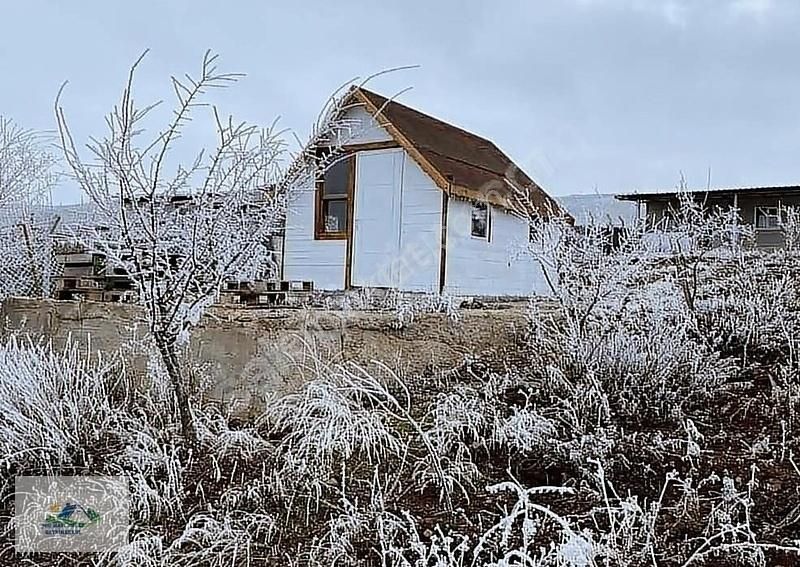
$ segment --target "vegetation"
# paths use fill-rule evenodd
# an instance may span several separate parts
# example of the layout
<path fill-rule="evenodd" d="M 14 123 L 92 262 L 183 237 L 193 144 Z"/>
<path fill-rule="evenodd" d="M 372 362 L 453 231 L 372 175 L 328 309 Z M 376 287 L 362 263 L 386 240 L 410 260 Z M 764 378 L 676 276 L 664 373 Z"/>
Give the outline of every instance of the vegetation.
<path fill-rule="evenodd" d="M 344 565 L 421 566 L 756 565 L 790 564 L 796 559 L 800 473 L 795 456 L 800 396 L 795 338 L 800 330 L 795 250 L 757 252 L 749 249 L 746 231 L 737 239 L 686 236 L 701 222 L 716 237 L 735 227 L 735 217 L 723 215 L 689 219 L 656 243 L 643 231 L 628 230 L 619 248 L 609 252 L 607 232 L 598 227 L 579 234 L 565 228 L 531 244 L 531 253 L 549 266 L 561 315 L 545 317 L 532 302 L 530 335 L 501 358 L 490 356 L 437 375 L 401 376 L 381 363 L 367 368 L 322 360 L 307 368 L 307 383 L 298 391 L 272 401 L 257 418 L 241 421 L 192 392 L 197 442 L 184 441 L 167 372 L 154 363 L 145 385 L 137 385 L 116 361 L 86 359 L 72 345 L 62 352 L 12 336 L 2 345 L 0 370 L 4 495 L 10 495 L 15 474 L 122 474 L 131 482 L 133 527 L 128 545 L 117 554 L 79 557 L 29 556 L 34 564 L 163 565 Z M 5 507 L 3 561 L 13 561 L 11 510 Z"/>

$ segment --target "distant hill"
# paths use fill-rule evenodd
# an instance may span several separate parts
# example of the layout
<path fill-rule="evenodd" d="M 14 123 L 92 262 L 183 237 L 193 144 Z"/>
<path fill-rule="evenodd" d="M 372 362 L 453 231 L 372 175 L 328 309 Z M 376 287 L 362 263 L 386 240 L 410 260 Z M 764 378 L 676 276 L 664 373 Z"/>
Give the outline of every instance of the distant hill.
<path fill-rule="evenodd" d="M 637 207 L 636 203 L 616 200 L 613 194 L 584 194 L 580 195 L 570 195 L 556 197 L 559 201 L 575 219 L 577 225 L 586 225 L 592 217 L 595 222 L 602 223 L 608 222 L 616 226 L 633 223 L 637 217 Z"/>

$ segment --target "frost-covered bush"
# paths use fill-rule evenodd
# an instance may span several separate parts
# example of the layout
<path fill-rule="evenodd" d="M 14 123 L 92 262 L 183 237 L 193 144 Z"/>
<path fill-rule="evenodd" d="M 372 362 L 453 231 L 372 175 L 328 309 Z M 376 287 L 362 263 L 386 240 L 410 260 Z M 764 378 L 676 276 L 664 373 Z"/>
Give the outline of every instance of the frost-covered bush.
<path fill-rule="evenodd" d="M 432 401 L 432 409 L 426 417 L 427 431 L 432 442 L 439 453 L 447 453 L 461 443 L 465 443 L 474 446 L 485 446 L 488 429 L 491 423 L 495 408 L 476 388 L 465 385 L 457 385 L 450 392 L 438 394 Z"/>
<path fill-rule="evenodd" d="M 698 304 L 695 317 L 698 336 L 716 351 L 739 358 L 743 366 L 755 363 L 789 359 L 793 352 L 796 332 L 800 327 L 800 295 L 795 276 L 781 268 L 783 253 L 750 254 L 742 260 L 722 266 L 718 275 L 708 285 L 710 289 L 709 297 Z"/>
<path fill-rule="evenodd" d="M 50 344 L 11 336 L 0 343 L 0 451 L 4 468 L 11 466 L 51 469 L 72 464 L 74 458 L 84 457 L 85 461 L 102 455 L 107 435 L 118 423 L 119 415 L 114 403 L 114 382 L 120 380 L 121 374 L 114 365 L 107 365 L 81 351 L 76 344 L 70 343 L 62 350 L 57 350 Z"/>
<path fill-rule="evenodd" d="M 633 419 L 675 419 L 680 417 L 682 405 L 689 397 L 706 394 L 736 374 L 735 367 L 710 350 L 704 342 L 697 340 L 690 320 L 679 310 L 673 310 L 655 298 L 646 302 L 646 296 L 630 300 L 606 318 L 601 314 L 580 329 L 575 325 L 545 324 L 535 323 L 532 348 L 538 362 L 545 371 L 545 386 L 564 402 L 565 417 L 572 415 L 572 427 L 581 434 L 589 432 L 595 427 L 607 425 L 612 414 Z"/>
<path fill-rule="evenodd" d="M 426 313 L 443 313 L 451 323 L 458 323 L 461 318 L 460 308 L 465 299 L 445 293 L 405 292 L 395 288 L 389 289 L 371 288 L 367 287 L 345 292 L 340 294 L 324 296 L 314 301 L 328 309 L 341 310 L 372 311 L 386 312 L 392 314 L 394 318 L 393 325 L 397 328 L 401 329 L 412 325 L 418 315 Z"/>
<path fill-rule="evenodd" d="M 129 567 L 158 567 L 166 565 L 181 567 L 226 567 L 234 565 L 245 567 L 263 565 L 263 556 L 254 555 L 255 547 L 261 549 L 270 538 L 274 529 L 274 518 L 268 515 L 244 512 L 233 513 L 220 517 L 207 513 L 199 513 L 192 516 L 177 538 L 169 542 L 160 533 L 142 532 L 134 536 L 129 543 L 113 554 L 108 554 L 103 558 L 108 566 Z"/>
<path fill-rule="evenodd" d="M 137 429 L 132 430 L 123 453 L 117 461 L 119 471 L 128 477 L 131 496 L 131 511 L 133 516 L 144 523 L 148 524 L 183 515 L 183 503 L 186 496 L 186 472 L 188 463 L 183 459 L 179 448 L 163 433 L 140 422 Z"/>
<path fill-rule="evenodd" d="M 375 547 L 379 554 L 382 565 L 393 567 L 427 567 L 433 565 L 437 567 L 465 567 L 472 564 L 470 553 L 472 546 L 469 536 L 446 533 L 438 524 L 431 534 L 420 535 L 419 520 L 405 510 L 401 515 L 387 514 L 378 517 L 376 522 L 377 540 Z"/>
<path fill-rule="evenodd" d="M 682 408 L 688 398 L 706 395 L 737 375 L 737 367 L 721 353 L 707 332 L 699 332 L 704 297 L 707 292 L 709 275 L 718 276 L 720 262 L 734 263 L 742 258 L 741 235 L 735 216 L 728 211 L 716 211 L 709 216 L 692 200 L 684 202 L 666 236 L 671 246 L 668 256 L 651 246 L 642 227 L 632 227 L 619 233 L 604 226 L 587 226 L 580 232 L 561 227 L 554 236 L 531 243 L 531 253 L 560 277 L 553 294 L 562 307 L 560 316 L 553 316 L 538 303 L 531 303 L 531 348 L 540 373 L 557 379 L 546 380 L 572 422 L 573 429 L 583 436 L 596 427 L 606 427 L 613 415 L 632 420 L 682 420 Z"/>
<path fill-rule="evenodd" d="M 381 411 L 382 397 L 391 395 L 377 383 L 367 376 L 367 383 L 363 381 L 364 376 L 356 366 L 345 365 L 331 367 L 329 376 L 310 381 L 297 393 L 284 396 L 269 406 L 264 416 L 276 433 L 283 433 L 279 448 L 284 452 L 290 452 L 298 459 L 325 467 L 331 466 L 340 459 L 349 459 L 360 455 L 372 463 L 391 454 L 399 453 L 402 447 L 394 432 L 387 423 L 387 415 Z"/>
<path fill-rule="evenodd" d="M 514 407 L 510 415 L 498 421 L 494 431 L 494 439 L 497 443 L 514 451 L 526 453 L 540 453 L 551 447 L 557 435 L 557 429 L 553 421 L 541 415 L 533 409 Z"/>
<path fill-rule="evenodd" d="M 313 368 L 317 376 L 303 386 L 299 392 L 286 395 L 270 403 L 260 419 L 278 441 L 276 459 L 277 465 L 271 472 L 273 491 L 279 498 L 293 500 L 297 494 L 317 503 L 332 481 L 355 458 L 374 465 L 400 455 L 405 449 L 404 442 L 394 424 L 408 415 L 403 406 L 373 374 L 354 364 L 318 364 Z"/>
<path fill-rule="evenodd" d="M 271 443 L 261 435 L 254 424 L 240 426 L 235 428 L 231 427 L 230 420 L 219 412 L 217 408 L 208 405 L 199 409 L 195 415 L 199 441 L 206 451 L 216 459 L 235 458 L 250 461 L 257 459 L 262 459 L 274 450 Z"/>

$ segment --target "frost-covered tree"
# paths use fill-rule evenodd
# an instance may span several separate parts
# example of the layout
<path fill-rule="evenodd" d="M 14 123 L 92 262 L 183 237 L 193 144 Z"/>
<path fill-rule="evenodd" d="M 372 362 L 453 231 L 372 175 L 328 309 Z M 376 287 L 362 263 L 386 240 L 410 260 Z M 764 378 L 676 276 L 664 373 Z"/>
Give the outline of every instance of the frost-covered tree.
<path fill-rule="evenodd" d="M 0 115 L 0 205 L 23 202 L 42 204 L 46 203 L 55 178 L 53 171 L 55 157 L 46 147 L 46 139 L 39 133 L 22 127 L 9 118 Z"/>
<path fill-rule="evenodd" d="M 51 278 L 54 268 L 51 233 L 58 220 L 48 208 L 50 192 L 57 178 L 54 170 L 55 158 L 46 145 L 47 139 L 37 132 L 23 128 L 10 119 L 0 116 L 0 252 L 4 260 L 0 266 L 0 297 L 11 295 L 43 295 L 49 292 Z"/>
<path fill-rule="evenodd" d="M 191 329 L 228 280 L 255 279 L 270 265 L 271 253 L 266 243 L 282 229 L 286 206 L 296 189 L 311 185 L 316 174 L 336 160 L 342 145 L 350 139 L 355 126 L 343 118 L 346 97 L 331 97 L 315 125 L 308 142 L 296 153 L 290 152 L 282 131 L 223 118 L 216 107 L 208 103 L 208 92 L 234 83 L 243 75 L 219 71 L 216 55 L 206 52 L 198 75 L 171 79 L 175 100 L 172 119 L 153 139 L 145 139 L 145 123 L 155 105 L 138 106 L 133 95 L 135 73 L 144 55 L 132 66 L 120 102 L 107 117 L 108 133 L 88 144 L 92 159 L 86 160 L 79 151 L 58 98 L 56 113 L 65 158 L 79 185 L 93 205 L 96 216 L 93 226 L 81 231 L 79 238 L 86 246 L 105 254 L 111 267 L 124 270 L 135 283 L 140 303 L 146 308 L 150 332 L 174 388 L 184 437 L 194 439 L 187 380 L 181 361 L 181 347 L 187 343 Z M 186 124 L 198 118 L 206 118 L 216 131 L 217 145 L 212 151 L 199 150 L 191 164 L 173 164 Z M 322 158 L 314 149 L 320 144 L 330 149 Z"/>

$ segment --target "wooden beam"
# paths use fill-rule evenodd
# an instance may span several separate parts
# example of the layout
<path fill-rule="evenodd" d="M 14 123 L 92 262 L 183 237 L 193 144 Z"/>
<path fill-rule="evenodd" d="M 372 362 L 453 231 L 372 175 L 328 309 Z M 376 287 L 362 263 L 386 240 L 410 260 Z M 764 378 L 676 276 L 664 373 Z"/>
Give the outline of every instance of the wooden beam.
<path fill-rule="evenodd" d="M 341 148 L 342 152 L 348 154 L 363 151 L 368 151 L 399 148 L 400 144 L 395 140 L 389 140 L 385 141 L 371 142 L 364 143 L 344 145 Z"/>
<path fill-rule="evenodd" d="M 347 198 L 348 207 L 346 233 L 346 247 L 345 270 L 344 287 L 346 290 L 352 288 L 352 260 L 354 241 L 354 222 L 355 200 L 356 166 L 357 155 L 354 154 L 348 158 L 349 162 L 348 175 L 348 200 Z"/>
<path fill-rule="evenodd" d="M 442 202 L 441 225 L 440 257 L 439 276 L 439 294 L 443 293 L 446 284 L 447 238 L 448 209 L 449 207 L 449 197 L 447 191 L 442 191 Z"/>

